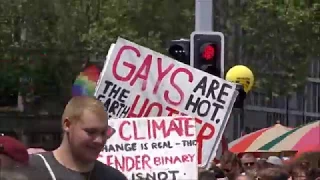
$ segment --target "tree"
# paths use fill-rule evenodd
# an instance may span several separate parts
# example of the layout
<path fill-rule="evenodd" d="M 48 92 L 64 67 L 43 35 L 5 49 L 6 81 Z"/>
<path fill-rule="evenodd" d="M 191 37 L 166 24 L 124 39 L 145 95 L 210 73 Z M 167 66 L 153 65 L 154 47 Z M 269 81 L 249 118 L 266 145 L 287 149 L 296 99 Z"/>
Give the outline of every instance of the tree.
<path fill-rule="evenodd" d="M 4 75 L 2 79 L 8 87 L 6 89 L 15 90 L 27 95 L 31 93 L 31 96 L 50 97 L 56 101 L 70 95 L 72 82 L 79 72 L 82 64 L 90 54 L 95 53 L 105 56 L 110 45 L 119 36 L 126 38 L 155 50 L 163 52 L 166 40 L 173 38 L 180 38 L 182 34 L 187 38 L 192 30 L 193 22 L 193 1 L 178 0 L 173 2 L 169 0 L 151 0 L 147 2 L 142 0 L 133 1 L 121 0 L 55 0 L 49 1 L 29 0 L 25 1 L 11 0 L 3 0 L 0 5 L 0 15 L 5 23 L 1 23 L 0 35 L 1 34 L 0 48 L 5 53 L 0 55 L 2 59 L 11 61 L 1 62 L 6 64 L 0 67 Z M 21 78 L 25 80 L 22 87 L 20 82 Z"/>
<path fill-rule="evenodd" d="M 253 67 L 256 77 L 256 86 L 269 92 L 276 96 L 281 95 L 286 95 L 297 90 L 304 85 L 307 75 L 307 70 L 310 58 L 319 58 L 320 47 L 318 38 L 319 32 L 319 17 L 315 14 L 319 10 L 320 4 L 312 1 L 261 0 L 248 0 L 240 7 L 233 7 L 232 15 L 234 22 L 239 23 L 243 31 L 244 35 L 242 39 L 242 45 L 243 51 L 242 58 L 248 66 Z M 250 59 L 252 61 L 245 61 Z"/>
<path fill-rule="evenodd" d="M 70 90 L 73 78 L 79 71 L 82 62 L 89 53 L 83 48 L 85 47 L 81 41 L 80 36 L 88 31 L 88 16 L 87 7 L 95 0 L 89 1 L 67 1 L 59 0 L 47 1 L 30 0 L 26 1 L 10 0 L 3 0 L 0 5 L 1 28 L 0 32 L 1 36 L 0 47 L 2 52 L 1 57 L 1 72 L 4 75 L 0 77 L 5 86 L 1 86 L 0 91 L 2 96 L 18 91 L 24 95 L 29 95 L 31 92 L 34 95 L 46 98 L 48 97 L 58 102 L 70 94 Z"/>
<path fill-rule="evenodd" d="M 164 52 L 166 40 L 184 37 L 188 38 L 194 27 L 194 1 L 176 0 L 151 0 L 147 1 L 143 0 L 130 1 L 124 0 L 71 0 L 67 1 L 61 0 L 44 1 L 34 0 L 22 1 L 14 0 L 2 0 L 0 6 L 0 33 L 1 39 L 0 44 L 2 64 L 6 63 L 1 67 L 1 82 L 6 82 L 6 89 L 21 90 L 19 83 L 21 77 L 34 80 L 32 83 L 37 94 L 43 95 L 50 94 L 63 97 L 70 93 L 72 81 L 78 73 L 83 62 L 89 54 L 94 53 L 105 55 L 111 43 L 115 42 L 116 38 L 120 36 L 160 52 Z M 249 0 L 241 6 L 237 4 L 220 7 L 220 4 L 230 1 L 214 1 L 216 6 L 215 30 L 224 32 L 227 38 L 233 34 L 230 24 L 239 24 L 244 33 L 238 41 L 243 50 L 241 55 L 237 55 L 238 50 L 227 47 L 227 52 L 233 56 L 227 57 L 227 65 L 233 59 L 240 58 L 245 61 L 246 65 L 252 67 L 257 77 L 257 87 L 263 88 L 277 95 L 289 94 L 303 84 L 307 71 L 308 60 L 313 57 L 319 57 L 319 45 L 317 41 L 317 33 L 319 33 L 319 26 L 316 12 L 319 8 L 319 4 L 309 0 L 302 4 L 298 4 L 294 1 L 274 0 L 270 1 L 262 0 Z M 0 91 L 4 91 L 5 87 L 1 86 Z M 221 16 L 225 16 L 224 20 Z"/>
<path fill-rule="evenodd" d="M 194 1 L 176 0 L 178 1 L 166 0 L 148 0 L 150 1 L 141 0 L 129 1 L 125 0 L 106 0 L 101 2 L 101 10 L 98 19 L 91 24 L 89 34 L 84 34 L 83 39 L 88 45 L 89 50 L 95 49 L 101 53 L 105 53 L 111 44 L 115 42 L 118 36 L 120 36 L 157 51 L 164 52 L 165 42 L 172 38 L 179 38 L 184 37 L 188 38 L 193 30 L 194 18 L 193 19 L 194 5 Z"/>

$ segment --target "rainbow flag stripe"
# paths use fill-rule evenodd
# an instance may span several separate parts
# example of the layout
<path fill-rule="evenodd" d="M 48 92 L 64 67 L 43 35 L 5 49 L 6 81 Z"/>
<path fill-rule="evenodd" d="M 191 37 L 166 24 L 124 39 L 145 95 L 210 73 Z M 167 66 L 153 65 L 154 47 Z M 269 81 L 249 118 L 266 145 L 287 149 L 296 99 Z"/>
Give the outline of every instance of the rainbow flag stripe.
<path fill-rule="evenodd" d="M 95 66 L 93 65 L 88 67 L 82 72 L 80 74 L 76 79 L 73 85 L 72 90 L 72 95 L 75 96 L 80 96 L 84 95 L 89 96 L 93 96 L 95 91 L 95 87 L 96 87 L 100 72 L 98 68 Z"/>

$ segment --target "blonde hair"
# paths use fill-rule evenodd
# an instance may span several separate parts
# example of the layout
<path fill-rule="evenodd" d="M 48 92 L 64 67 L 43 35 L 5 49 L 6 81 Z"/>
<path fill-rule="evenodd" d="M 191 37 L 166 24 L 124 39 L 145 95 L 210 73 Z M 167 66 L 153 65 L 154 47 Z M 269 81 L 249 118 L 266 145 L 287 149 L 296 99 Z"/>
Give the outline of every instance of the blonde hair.
<path fill-rule="evenodd" d="M 69 101 L 64 110 L 62 117 L 62 124 L 65 119 L 69 119 L 71 121 L 79 121 L 81 118 L 85 110 L 89 110 L 89 111 L 94 113 L 99 117 L 101 117 L 101 119 L 107 120 L 108 117 L 106 112 L 104 109 L 104 105 L 100 101 L 93 97 L 85 96 L 78 96 L 74 97 Z"/>

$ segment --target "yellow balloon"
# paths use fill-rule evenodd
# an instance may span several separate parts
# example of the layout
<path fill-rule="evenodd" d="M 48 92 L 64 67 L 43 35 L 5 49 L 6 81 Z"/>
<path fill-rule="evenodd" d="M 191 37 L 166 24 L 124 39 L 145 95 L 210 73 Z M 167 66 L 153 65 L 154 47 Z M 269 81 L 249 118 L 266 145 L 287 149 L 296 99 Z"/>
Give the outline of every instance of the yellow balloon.
<path fill-rule="evenodd" d="M 230 82 L 242 84 L 244 88 L 244 91 L 247 93 L 251 90 L 254 82 L 254 76 L 252 72 L 248 67 L 241 65 L 236 65 L 229 70 L 226 75 L 226 80 L 230 81 Z"/>

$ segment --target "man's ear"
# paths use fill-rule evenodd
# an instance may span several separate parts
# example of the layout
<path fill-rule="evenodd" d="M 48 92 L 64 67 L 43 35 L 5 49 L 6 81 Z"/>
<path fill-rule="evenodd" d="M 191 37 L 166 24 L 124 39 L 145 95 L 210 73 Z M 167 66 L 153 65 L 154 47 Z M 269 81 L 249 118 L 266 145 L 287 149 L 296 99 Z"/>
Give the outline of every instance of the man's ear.
<path fill-rule="evenodd" d="M 62 125 L 63 123 L 63 131 L 65 132 L 69 132 L 70 130 L 71 122 L 69 118 L 68 117 L 64 119 Z"/>

